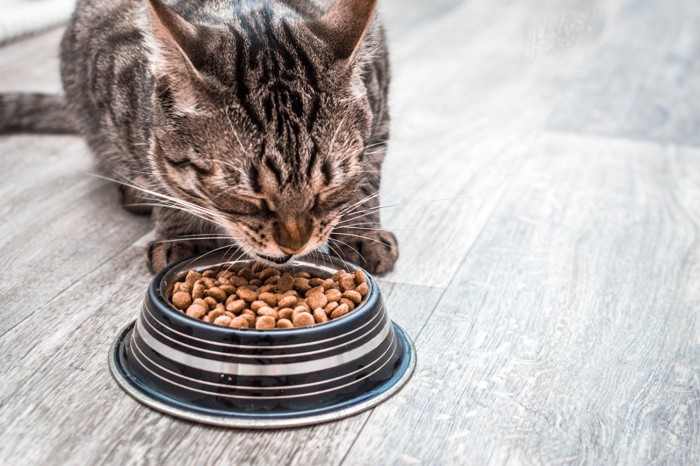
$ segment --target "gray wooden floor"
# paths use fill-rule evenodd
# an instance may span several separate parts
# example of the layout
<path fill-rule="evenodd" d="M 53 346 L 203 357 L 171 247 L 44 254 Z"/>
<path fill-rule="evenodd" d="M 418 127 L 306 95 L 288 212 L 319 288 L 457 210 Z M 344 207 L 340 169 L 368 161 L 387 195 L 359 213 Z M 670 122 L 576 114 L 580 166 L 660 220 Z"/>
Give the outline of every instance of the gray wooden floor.
<path fill-rule="evenodd" d="M 84 144 L 73 137 L 9 137 L 0 139 L 0 356 L 0 463 L 7 464 L 562 464 L 698 464 L 700 458 L 700 4 L 695 0 L 383 0 L 394 62 L 392 149 L 385 165 L 387 202 L 403 204 L 385 212 L 386 225 L 397 229 L 402 255 L 397 267 L 382 283 L 391 315 L 415 338 L 419 360 L 415 376 L 402 392 L 378 408 L 339 422 L 289 431 L 249 432 L 210 428 L 182 422 L 144 408 L 119 390 L 108 373 L 107 351 L 119 328 L 136 316 L 149 277 L 141 255 L 151 227 L 146 220 L 129 216 L 117 206 L 115 188 L 89 175 L 92 165 Z M 56 53 L 60 30 L 0 48 L 0 90 L 59 90 Z"/>

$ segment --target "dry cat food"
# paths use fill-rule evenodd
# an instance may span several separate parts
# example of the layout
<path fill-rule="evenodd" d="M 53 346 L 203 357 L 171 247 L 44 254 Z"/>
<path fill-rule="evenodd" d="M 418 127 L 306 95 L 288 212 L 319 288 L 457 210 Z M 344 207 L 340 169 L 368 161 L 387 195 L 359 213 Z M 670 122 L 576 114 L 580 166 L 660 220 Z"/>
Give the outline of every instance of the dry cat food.
<path fill-rule="evenodd" d="M 218 272 L 212 269 L 200 272 L 191 269 L 183 280 L 174 284 L 171 301 L 174 306 L 191 317 L 222 326 L 244 329 L 254 328 L 259 330 L 304 327 L 326 322 L 343 316 L 354 310 L 368 294 L 369 288 L 366 278 L 360 270 L 350 273 L 341 269 L 329 278 L 314 277 L 307 272 L 287 272 L 268 267 L 257 272 L 254 268 L 236 268 L 224 266 Z"/>

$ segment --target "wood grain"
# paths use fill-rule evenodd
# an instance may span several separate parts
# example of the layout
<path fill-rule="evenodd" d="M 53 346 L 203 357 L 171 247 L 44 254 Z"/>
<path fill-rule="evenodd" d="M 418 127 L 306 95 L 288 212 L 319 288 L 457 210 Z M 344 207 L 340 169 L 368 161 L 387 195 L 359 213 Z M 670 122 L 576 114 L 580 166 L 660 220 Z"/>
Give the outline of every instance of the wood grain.
<path fill-rule="evenodd" d="M 394 402 L 376 407 L 348 456 L 353 464 L 460 464 L 511 463 L 643 464 L 648 462 L 690 464 L 700 459 L 698 396 L 700 392 L 700 334 L 697 327 L 700 308 L 699 238 L 700 151 L 605 139 L 551 134 L 529 155 L 523 169 L 465 261 L 417 341 L 419 363 L 415 377 Z"/>
<path fill-rule="evenodd" d="M 419 365 L 411 382 L 396 396 L 373 410 L 339 422 L 307 428 L 270 432 L 217 429 L 179 421 L 141 406 L 121 391 L 108 374 L 107 351 L 119 329 L 136 316 L 149 278 L 142 256 L 151 223 L 124 213 L 117 205 L 114 187 L 85 174 L 94 170 L 83 142 L 71 137 L 13 137 L 0 139 L 0 260 L 0 464 L 534 464 L 697 464 L 700 460 L 700 234 L 700 152 L 697 148 L 696 74 L 699 6 L 690 1 L 470 0 L 413 1 L 385 0 L 382 6 L 389 27 L 394 68 L 392 144 L 385 166 L 385 204 L 402 204 L 385 210 L 385 225 L 397 228 L 402 254 L 396 270 L 381 281 L 390 315 L 416 339 Z M 60 29 L 0 48 L 0 91 L 59 91 L 57 48 Z"/>
<path fill-rule="evenodd" d="M 663 1 L 614 2 L 619 6 L 609 13 L 614 26 L 609 28 L 598 52 L 572 83 L 570 91 L 550 120 L 550 127 L 554 129 L 624 137 L 671 143 L 700 145 L 700 62 L 700 13 L 695 2 L 684 0 Z"/>

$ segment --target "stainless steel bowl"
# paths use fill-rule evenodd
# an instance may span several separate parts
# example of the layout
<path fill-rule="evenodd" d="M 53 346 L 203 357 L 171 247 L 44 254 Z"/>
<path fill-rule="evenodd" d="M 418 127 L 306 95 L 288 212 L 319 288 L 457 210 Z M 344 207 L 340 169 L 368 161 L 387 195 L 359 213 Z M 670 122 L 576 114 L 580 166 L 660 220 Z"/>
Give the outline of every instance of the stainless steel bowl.
<path fill-rule="evenodd" d="M 189 317 L 172 307 L 165 298 L 176 280 L 190 269 L 206 270 L 228 263 L 221 252 L 183 261 L 158 274 L 150 285 L 139 317 L 119 334 L 110 352 L 110 367 L 117 382 L 124 390 L 139 401 L 155 409 L 184 419 L 221 426 L 263 428 L 276 428 L 309 425 L 347 417 L 377 405 L 398 391 L 409 379 L 415 366 L 415 353 L 409 337 L 388 318 L 377 281 L 365 271 L 370 289 L 366 299 L 357 309 L 341 318 L 311 327 L 283 330 L 242 330 L 212 325 Z M 295 271 L 303 270 L 322 277 L 332 275 L 338 268 L 352 271 L 358 267 L 329 256 L 320 256 L 314 261 L 297 261 L 287 267 Z M 248 261 L 237 261 L 242 266 Z"/>

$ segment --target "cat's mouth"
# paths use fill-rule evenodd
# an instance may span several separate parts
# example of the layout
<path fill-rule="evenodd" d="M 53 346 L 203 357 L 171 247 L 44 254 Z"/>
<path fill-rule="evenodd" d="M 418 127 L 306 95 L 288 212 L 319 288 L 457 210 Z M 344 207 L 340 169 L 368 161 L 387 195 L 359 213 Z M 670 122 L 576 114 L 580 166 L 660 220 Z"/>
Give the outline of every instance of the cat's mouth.
<path fill-rule="evenodd" d="M 280 265 L 287 263 L 293 256 L 294 255 L 287 255 L 280 257 L 271 257 L 258 254 L 256 254 L 258 257 L 267 261 Z"/>

